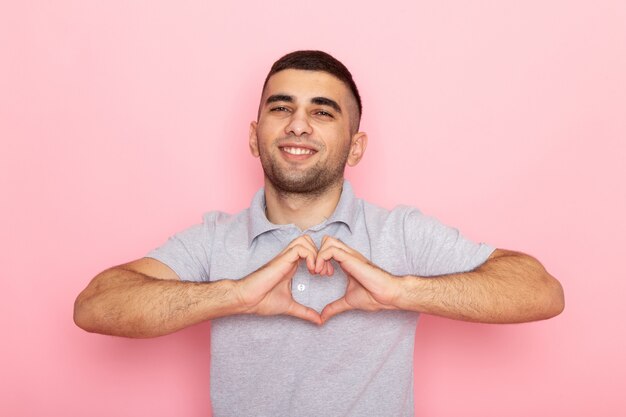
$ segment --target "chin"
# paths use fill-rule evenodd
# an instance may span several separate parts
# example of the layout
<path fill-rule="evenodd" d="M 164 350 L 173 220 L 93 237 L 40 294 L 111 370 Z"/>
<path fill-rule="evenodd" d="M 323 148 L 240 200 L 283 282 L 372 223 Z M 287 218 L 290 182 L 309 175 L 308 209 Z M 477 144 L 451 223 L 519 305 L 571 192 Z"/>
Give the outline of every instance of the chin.
<path fill-rule="evenodd" d="M 343 176 L 330 178 L 322 174 L 321 175 L 315 174 L 317 175 L 311 175 L 304 178 L 273 178 L 267 175 L 265 176 L 268 180 L 277 191 L 290 194 L 298 194 L 317 195 L 322 194 L 329 189 L 337 185 L 343 183 Z"/>

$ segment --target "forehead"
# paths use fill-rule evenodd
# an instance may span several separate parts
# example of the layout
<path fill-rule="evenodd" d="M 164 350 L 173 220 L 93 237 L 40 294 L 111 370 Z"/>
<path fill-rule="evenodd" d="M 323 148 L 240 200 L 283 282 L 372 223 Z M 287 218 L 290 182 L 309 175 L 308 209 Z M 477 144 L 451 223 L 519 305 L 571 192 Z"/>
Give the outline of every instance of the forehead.
<path fill-rule="evenodd" d="M 270 77 L 263 93 L 262 102 L 264 102 L 269 95 L 284 94 L 292 96 L 297 100 L 307 101 L 313 97 L 326 97 L 334 100 L 340 103 L 347 104 L 350 93 L 344 83 L 334 76 L 328 73 L 320 71 L 315 71 L 288 69 L 278 72 Z"/>

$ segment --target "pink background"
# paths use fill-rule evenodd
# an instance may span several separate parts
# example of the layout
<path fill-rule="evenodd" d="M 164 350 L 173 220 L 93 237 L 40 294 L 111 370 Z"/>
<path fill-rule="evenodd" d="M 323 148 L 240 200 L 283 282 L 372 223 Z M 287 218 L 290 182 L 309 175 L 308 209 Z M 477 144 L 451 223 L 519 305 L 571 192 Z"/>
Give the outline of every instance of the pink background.
<path fill-rule="evenodd" d="M 365 103 L 362 127 L 371 137 L 363 163 L 347 173 L 359 195 L 388 208 L 400 203 L 414 205 L 458 228 L 471 238 L 536 255 L 564 285 L 567 305 L 564 314 L 550 321 L 518 325 L 479 325 L 423 316 L 418 328 L 415 358 L 415 399 L 417 416 L 625 416 L 626 362 L 624 252 L 626 245 L 626 7 L 624 1 L 384 1 L 384 8 L 359 1 L 334 2 L 82 1 L 3 2 L 0 6 L 0 215 L 3 279 L 0 416 L 209 416 L 209 323 L 153 340 L 132 340 L 88 334 L 73 326 L 73 299 L 95 274 L 111 265 L 140 257 L 173 233 L 200 221 L 202 213 L 215 208 L 233 212 L 243 209 L 263 180 L 258 163 L 247 151 L 248 124 L 255 116 L 262 81 L 273 60 L 294 49 L 319 48 L 336 55 L 352 69 Z"/>

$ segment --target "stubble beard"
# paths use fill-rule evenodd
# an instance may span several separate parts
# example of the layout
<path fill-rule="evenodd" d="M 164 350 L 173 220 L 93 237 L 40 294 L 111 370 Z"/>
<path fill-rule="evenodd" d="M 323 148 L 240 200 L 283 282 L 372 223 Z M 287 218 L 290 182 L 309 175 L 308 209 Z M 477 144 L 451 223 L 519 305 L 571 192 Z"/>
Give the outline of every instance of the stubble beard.
<path fill-rule="evenodd" d="M 349 148 L 348 146 L 336 160 L 329 159 L 326 163 L 319 161 L 311 167 L 305 170 L 288 169 L 280 167 L 276 157 L 272 156 L 270 152 L 265 152 L 259 148 L 261 162 L 266 179 L 280 194 L 287 195 L 297 195 L 300 197 L 315 197 L 320 195 L 337 185 L 343 183 L 344 172 L 349 153 Z"/>

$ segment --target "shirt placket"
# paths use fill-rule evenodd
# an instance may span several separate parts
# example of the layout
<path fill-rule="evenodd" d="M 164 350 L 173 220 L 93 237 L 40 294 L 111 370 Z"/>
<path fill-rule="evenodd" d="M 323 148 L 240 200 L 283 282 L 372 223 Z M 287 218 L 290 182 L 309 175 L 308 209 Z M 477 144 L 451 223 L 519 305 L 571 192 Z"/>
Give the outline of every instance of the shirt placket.
<path fill-rule="evenodd" d="M 310 289 L 311 281 L 311 275 L 307 268 L 305 259 L 301 259 L 299 263 L 298 268 L 292 279 L 291 290 L 293 299 L 302 305 L 309 306 L 311 293 Z M 292 241 L 302 234 L 300 230 L 295 225 L 289 225 L 289 226 L 281 230 L 284 237 L 283 243 L 285 247 Z"/>

